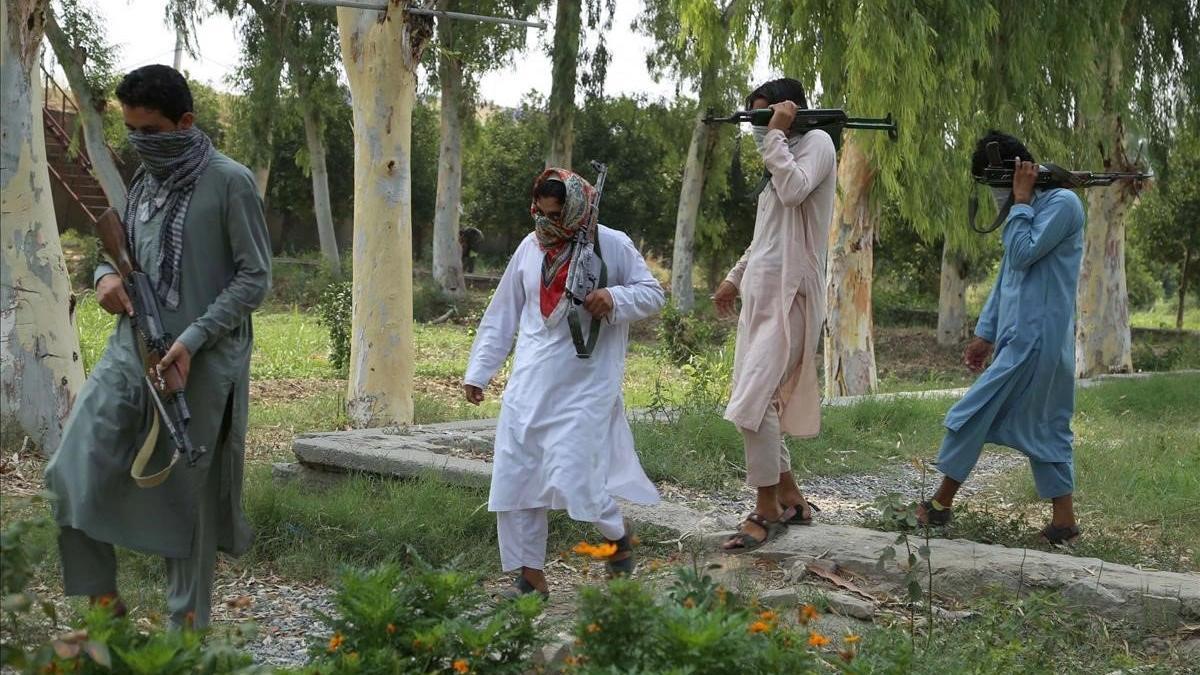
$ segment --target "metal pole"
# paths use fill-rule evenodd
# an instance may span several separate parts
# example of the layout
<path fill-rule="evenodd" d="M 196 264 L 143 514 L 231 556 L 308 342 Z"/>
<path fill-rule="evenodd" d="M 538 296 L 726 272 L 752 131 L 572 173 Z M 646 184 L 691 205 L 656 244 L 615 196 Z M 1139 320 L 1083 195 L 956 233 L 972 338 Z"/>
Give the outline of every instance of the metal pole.
<path fill-rule="evenodd" d="M 408 7 L 405 11 L 409 14 L 449 19 L 457 19 L 544 29 L 548 26 L 543 22 L 537 22 L 499 17 L 463 13 L 430 9 L 418 7 Z M 343 7 L 368 10 L 385 11 L 389 5 L 388 0 L 379 1 L 365 0 L 291 0 L 295 2 L 322 6 Z"/>

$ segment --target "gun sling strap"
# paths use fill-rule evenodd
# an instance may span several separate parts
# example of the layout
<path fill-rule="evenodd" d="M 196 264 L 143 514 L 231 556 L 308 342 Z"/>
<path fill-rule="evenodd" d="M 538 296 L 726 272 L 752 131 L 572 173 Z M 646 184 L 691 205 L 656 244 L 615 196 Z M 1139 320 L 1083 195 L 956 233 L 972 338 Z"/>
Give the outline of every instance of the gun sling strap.
<path fill-rule="evenodd" d="M 153 488 L 163 483 L 168 477 L 182 455 L 177 448 L 173 450 L 171 459 L 167 466 L 159 471 L 149 475 L 144 474 L 154 453 L 161 428 L 160 419 L 166 419 L 165 412 L 160 409 L 153 383 L 148 375 L 143 378 L 147 391 L 147 406 L 151 419 L 151 428 L 136 454 L 130 469 L 130 476 L 140 488 Z M 139 348 L 143 363 L 146 363 L 147 354 L 144 346 L 137 337 L 135 328 L 134 336 Z"/>
<path fill-rule="evenodd" d="M 578 358 L 585 359 L 590 357 L 596 345 L 601 325 L 601 319 L 593 316 L 586 341 L 585 341 L 578 309 L 578 305 L 583 299 L 572 298 L 567 314 L 567 319 Z M 596 290 L 607 287 L 607 267 L 602 257 L 599 241 L 599 226 L 597 228 L 593 243 L 593 250 L 600 263 L 600 270 Z"/>

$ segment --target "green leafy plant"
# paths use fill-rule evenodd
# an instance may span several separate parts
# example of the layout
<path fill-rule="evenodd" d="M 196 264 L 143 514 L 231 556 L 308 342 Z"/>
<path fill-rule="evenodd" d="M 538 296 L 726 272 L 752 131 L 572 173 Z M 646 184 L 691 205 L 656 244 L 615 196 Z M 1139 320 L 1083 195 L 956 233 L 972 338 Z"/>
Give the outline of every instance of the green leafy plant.
<path fill-rule="evenodd" d="M 329 332 L 330 362 L 336 371 L 344 375 L 348 371 L 350 356 L 350 339 L 353 305 L 352 282 L 340 282 L 328 286 L 321 296 L 318 308 L 321 323 Z"/>
<path fill-rule="evenodd" d="M 323 674 L 360 673 L 525 673 L 526 663 L 538 641 L 533 621 L 541 611 L 541 600 L 532 594 L 493 606 L 480 587 L 477 576 L 452 570 L 432 567 L 413 554 L 413 567 L 385 565 L 370 571 L 347 571 L 342 575 L 335 601 L 337 615 L 322 617 L 333 633 L 312 643 L 310 672 Z"/>

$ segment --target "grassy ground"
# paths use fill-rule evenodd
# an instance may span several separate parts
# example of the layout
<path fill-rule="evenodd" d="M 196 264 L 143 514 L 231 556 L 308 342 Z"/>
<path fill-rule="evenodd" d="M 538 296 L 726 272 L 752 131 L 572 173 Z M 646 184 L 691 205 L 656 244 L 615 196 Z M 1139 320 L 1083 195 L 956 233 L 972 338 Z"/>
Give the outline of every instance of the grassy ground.
<path fill-rule="evenodd" d="M 1160 301 L 1151 309 L 1132 313 L 1130 317 L 1132 327 L 1140 328 L 1175 329 L 1178 305 L 1176 299 L 1169 301 Z M 1200 331 L 1200 306 L 1193 300 L 1185 308 L 1183 330 Z"/>

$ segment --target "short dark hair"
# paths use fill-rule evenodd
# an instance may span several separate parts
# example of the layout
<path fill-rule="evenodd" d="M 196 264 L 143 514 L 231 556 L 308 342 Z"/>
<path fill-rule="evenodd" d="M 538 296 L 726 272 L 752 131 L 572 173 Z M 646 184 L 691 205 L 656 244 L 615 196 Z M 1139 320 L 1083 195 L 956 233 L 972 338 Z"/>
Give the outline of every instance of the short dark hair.
<path fill-rule="evenodd" d="M 987 146 L 993 142 L 998 144 L 1001 158 L 1003 161 L 1019 159 L 1032 162 L 1036 161 L 1031 153 L 1021 141 L 1012 135 L 992 129 L 977 142 L 972 158 L 972 175 L 981 177 L 989 163 L 987 152 Z"/>
<path fill-rule="evenodd" d="M 565 204 L 566 198 L 566 189 L 565 185 L 562 181 L 555 178 L 548 178 L 537 185 L 534 191 L 534 198 L 556 198 L 560 203 Z"/>
<path fill-rule="evenodd" d="M 746 109 L 752 109 L 754 100 L 765 97 L 769 104 L 776 104 L 788 99 L 793 102 L 800 108 L 807 108 L 806 97 L 804 87 L 799 81 L 791 78 L 780 78 L 763 84 L 750 93 L 746 100 Z"/>
<path fill-rule="evenodd" d="M 121 103 L 130 107 L 141 107 L 157 111 L 174 123 L 178 123 L 185 113 L 193 112 L 193 98 L 186 80 L 177 70 L 165 65 L 148 65 L 134 70 L 126 75 L 116 89 L 116 96 Z"/>

